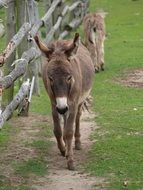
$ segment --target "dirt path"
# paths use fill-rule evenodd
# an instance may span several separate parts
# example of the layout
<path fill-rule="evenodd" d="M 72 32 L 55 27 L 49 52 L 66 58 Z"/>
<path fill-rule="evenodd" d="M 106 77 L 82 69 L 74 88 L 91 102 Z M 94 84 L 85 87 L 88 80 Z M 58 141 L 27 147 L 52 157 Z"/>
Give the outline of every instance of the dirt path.
<path fill-rule="evenodd" d="M 43 177 L 38 179 L 38 181 L 32 186 L 38 190 L 80 190 L 103 189 L 101 186 L 103 180 L 100 178 L 95 177 L 91 177 L 90 175 L 83 173 L 81 166 L 87 158 L 87 154 L 90 148 L 92 143 L 90 139 L 90 136 L 93 130 L 97 128 L 94 121 L 93 120 L 95 116 L 93 113 L 87 113 L 87 112 L 83 114 L 82 119 L 81 126 L 82 146 L 82 150 L 78 151 L 74 149 L 74 156 L 76 169 L 75 171 L 71 171 L 67 170 L 66 165 L 66 159 L 64 158 L 60 155 L 56 145 L 55 139 L 53 137 L 52 139 L 55 143 L 51 151 L 50 152 L 49 167 L 48 165 L 49 171 L 49 175 Z"/>
<path fill-rule="evenodd" d="M 49 127 L 53 128 L 51 119 L 46 116 L 31 114 L 28 118 L 24 118 L 20 117 L 15 119 L 10 120 L 13 129 L 11 133 L 11 139 L 7 146 L 3 150 L 0 155 L 0 182 L 8 184 L 16 187 L 21 184 L 27 185 L 35 190 L 103 190 L 103 184 L 105 183 L 104 179 L 90 176 L 90 175 L 84 172 L 82 167 L 84 163 L 88 160 L 87 156 L 92 144 L 90 137 L 91 133 L 97 129 L 95 122 L 95 115 L 92 113 L 85 112 L 82 117 L 81 126 L 81 134 L 82 150 L 78 151 L 74 149 L 74 157 L 76 169 L 75 171 L 69 171 L 66 167 L 66 159 L 60 155 L 59 151 L 56 144 L 54 137 L 47 137 L 46 130 L 50 130 Z M 47 148 L 45 148 L 45 152 L 41 152 L 42 154 L 44 153 L 47 161 L 48 174 L 41 177 L 29 173 L 27 174 L 28 178 L 25 178 L 20 175 L 17 175 L 13 166 L 13 162 L 18 163 L 24 162 L 41 156 L 39 151 L 33 147 L 25 145 L 36 141 L 40 139 L 46 141 L 53 141 L 53 145 L 47 153 Z"/>
<path fill-rule="evenodd" d="M 128 87 L 143 88 L 143 70 L 141 67 L 140 69 L 130 70 L 125 71 L 123 76 L 119 78 L 117 78 L 117 82 L 123 85 Z"/>

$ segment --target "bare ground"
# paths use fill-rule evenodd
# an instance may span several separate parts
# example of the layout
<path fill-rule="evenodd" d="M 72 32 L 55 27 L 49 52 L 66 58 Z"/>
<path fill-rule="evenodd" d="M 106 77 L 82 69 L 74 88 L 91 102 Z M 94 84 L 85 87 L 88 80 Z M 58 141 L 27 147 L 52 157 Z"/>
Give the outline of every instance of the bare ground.
<path fill-rule="evenodd" d="M 134 70 L 128 71 L 124 73 L 124 76 L 118 79 L 117 80 L 117 81 L 125 86 L 130 87 L 143 88 L 143 69 L 136 69 Z"/>
<path fill-rule="evenodd" d="M 14 134 L 14 138 L 0 156 L 0 164 L 1 162 L 0 171 L 0 175 L 5 177 L 9 180 L 11 185 L 16 186 L 23 184 L 27 184 L 36 190 L 101 190 L 105 189 L 103 185 L 105 181 L 104 179 L 98 177 L 94 177 L 84 172 L 83 168 L 83 164 L 88 161 L 87 154 L 91 147 L 92 143 L 90 136 L 92 132 L 96 130 L 97 127 L 94 121 L 95 115 L 92 113 L 85 112 L 82 117 L 81 128 L 81 132 L 82 150 L 78 151 L 74 149 L 74 157 L 75 161 L 76 169 L 75 171 L 71 171 L 67 170 L 66 165 L 66 159 L 60 155 L 59 151 L 56 145 L 55 139 L 53 136 L 51 139 L 54 143 L 47 156 L 48 162 L 47 169 L 48 167 L 48 174 L 42 177 L 31 176 L 25 181 L 21 177 L 16 175 L 13 168 L 11 164 L 13 160 L 20 161 L 24 161 L 37 156 L 37 153 L 34 148 L 29 147 L 25 147 L 23 143 L 26 142 L 31 142 L 37 138 L 37 135 L 39 135 L 40 129 L 37 125 L 46 125 L 53 122 L 46 116 L 41 116 L 33 114 L 26 118 L 20 118 L 12 120 L 12 126 L 16 129 L 20 131 Z M 52 126 L 52 124 L 49 125 Z"/>

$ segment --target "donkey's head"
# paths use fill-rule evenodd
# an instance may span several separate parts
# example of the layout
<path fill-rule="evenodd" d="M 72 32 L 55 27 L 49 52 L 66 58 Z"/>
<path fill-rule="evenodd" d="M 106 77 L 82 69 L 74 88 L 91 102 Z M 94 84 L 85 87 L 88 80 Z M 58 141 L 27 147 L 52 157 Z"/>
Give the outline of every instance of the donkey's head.
<path fill-rule="evenodd" d="M 46 78 L 47 85 L 50 90 L 50 94 L 52 94 L 52 98 L 54 99 L 56 106 L 55 104 L 57 111 L 61 114 L 65 114 L 68 110 L 69 109 L 68 100 L 71 91 L 74 85 L 75 81 L 74 76 L 74 72 L 70 61 L 70 57 L 75 54 L 76 54 L 79 44 L 79 34 L 76 33 L 73 42 L 70 43 L 66 41 L 60 40 L 54 43 L 53 43 L 48 47 L 40 41 L 38 37 L 36 35 L 35 40 L 36 42 L 41 51 L 42 51 L 48 60 L 46 64 L 46 72 L 44 72 L 44 78 Z"/>

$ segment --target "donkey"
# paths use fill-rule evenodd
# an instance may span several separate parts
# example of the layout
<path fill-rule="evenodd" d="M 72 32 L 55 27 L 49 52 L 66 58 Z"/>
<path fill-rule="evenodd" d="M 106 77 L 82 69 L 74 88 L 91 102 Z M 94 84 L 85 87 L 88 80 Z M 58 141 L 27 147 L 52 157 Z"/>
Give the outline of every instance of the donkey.
<path fill-rule="evenodd" d="M 54 132 L 57 142 L 58 147 L 62 155 L 67 157 L 67 165 L 69 170 L 74 170 L 73 150 L 72 145 L 72 140 L 75 135 L 75 149 L 81 149 L 80 132 L 80 119 L 82 107 L 83 102 L 89 94 L 91 90 L 93 81 L 94 73 L 94 67 L 91 59 L 90 54 L 86 47 L 84 47 L 80 42 L 79 35 L 77 32 L 73 40 L 59 40 L 52 43 L 47 47 L 44 43 L 42 43 L 36 35 L 35 39 L 36 43 L 47 59 L 43 66 L 43 81 L 51 102 L 52 114 L 54 126 Z M 62 131 L 60 120 L 61 116 L 63 116 L 64 122 L 64 126 Z M 75 131 L 74 128 L 74 122 L 75 124 Z"/>
<path fill-rule="evenodd" d="M 104 70 L 104 49 L 105 31 L 105 22 L 104 24 L 105 13 L 103 12 L 98 12 L 96 13 L 90 13 L 85 16 L 83 21 L 85 36 L 85 45 L 89 51 L 91 55 L 92 60 L 94 64 L 95 70 L 95 72 L 98 72 L 100 70 Z"/>

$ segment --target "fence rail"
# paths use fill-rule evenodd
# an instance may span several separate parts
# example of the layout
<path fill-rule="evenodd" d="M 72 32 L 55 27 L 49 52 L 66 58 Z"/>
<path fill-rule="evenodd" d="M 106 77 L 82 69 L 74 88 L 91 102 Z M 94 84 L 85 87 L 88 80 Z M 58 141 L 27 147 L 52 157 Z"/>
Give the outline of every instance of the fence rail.
<path fill-rule="evenodd" d="M 13 0 L 0 0 L 0 8 L 5 7 L 9 6 L 7 5 Z"/>
<path fill-rule="evenodd" d="M 0 130 L 4 124 L 5 121 L 9 119 L 13 112 L 19 105 L 24 98 L 29 94 L 30 86 L 30 82 L 28 79 L 27 81 L 23 83 L 19 91 L 16 95 L 12 101 L 1 114 L 0 117 Z"/>
<path fill-rule="evenodd" d="M 17 47 L 21 42 L 30 29 L 31 27 L 32 26 L 28 23 L 24 23 L 18 32 L 13 37 L 8 44 L 6 48 L 0 55 L 0 66 L 2 66 L 10 56 L 15 50 Z"/>
<path fill-rule="evenodd" d="M 15 65 L 15 67 L 12 71 L 12 72 L 8 74 L 9 75 L 3 77 L 0 82 L 1 82 L 3 89 L 3 90 L 8 88 L 12 85 L 15 80 L 21 76 L 26 73 L 26 71 L 28 64 L 29 64 L 34 60 L 38 58 L 41 54 L 40 51 L 39 51 L 34 47 L 31 48 L 23 53 L 21 58 L 17 60 L 15 60 L 15 62 L 11 65 Z"/>

